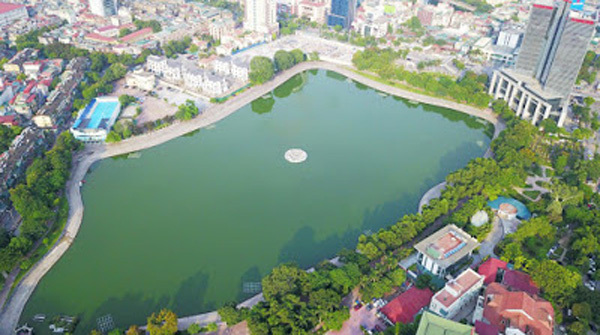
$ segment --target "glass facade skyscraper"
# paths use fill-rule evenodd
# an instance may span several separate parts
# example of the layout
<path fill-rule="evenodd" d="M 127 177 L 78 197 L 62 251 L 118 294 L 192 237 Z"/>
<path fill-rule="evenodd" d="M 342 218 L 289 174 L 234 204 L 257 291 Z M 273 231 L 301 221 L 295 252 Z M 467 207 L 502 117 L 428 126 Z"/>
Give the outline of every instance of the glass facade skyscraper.
<path fill-rule="evenodd" d="M 354 19 L 354 17 L 357 5 L 357 0 L 331 0 L 331 9 L 327 19 L 327 24 L 330 26 L 334 26 L 338 25 L 345 29 L 349 28 Z"/>
<path fill-rule="evenodd" d="M 579 71 L 589 43 L 595 28 L 595 21 L 585 17 L 582 12 L 571 10 L 574 5 L 576 9 L 582 4 L 582 0 L 572 5 L 570 1 L 562 1 L 557 5 L 534 4 L 530 14 L 530 18 L 527 29 L 515 67 L 517 71 L 536 78 L 545 90 L 549 90 L 563 97 L 569 94 Z"/>

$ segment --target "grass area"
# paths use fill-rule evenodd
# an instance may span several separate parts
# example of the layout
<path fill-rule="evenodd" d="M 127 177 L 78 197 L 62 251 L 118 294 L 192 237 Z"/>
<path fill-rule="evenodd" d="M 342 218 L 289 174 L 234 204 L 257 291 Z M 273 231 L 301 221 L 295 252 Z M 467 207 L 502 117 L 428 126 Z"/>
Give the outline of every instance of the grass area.
<path fill-rule="evenodd" d="M 541 191 L 531 190 L 527 190 L 523 191 L 523 194 L 531 198 L 531 199 L 535 199 L 539 196 L 540 192 Z"/>
<path fill-rule="evenodd" d="M 441 96 L 404 84 L 398 82 L 394 80 L 387 80 L 383 79 L 376 75 L 367 72 L 361 71 L 355 69 L 351 69 L 351 71 L 378 82 L 391 86 L 418 94 L 455 102 L 462 104 L 464 103 L 452 99 L 448 99 L 448 97 Z M 468 105 L 476 109 L 480 109 L 478 106 Z"/>

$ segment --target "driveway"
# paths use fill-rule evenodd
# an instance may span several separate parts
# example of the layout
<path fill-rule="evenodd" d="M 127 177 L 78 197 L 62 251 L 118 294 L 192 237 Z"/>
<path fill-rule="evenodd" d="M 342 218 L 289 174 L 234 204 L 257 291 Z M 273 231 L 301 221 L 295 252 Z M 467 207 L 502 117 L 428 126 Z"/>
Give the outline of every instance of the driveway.
<path fill-rule="evenodd" d="M 366 307 L 364 306 L 356 312 L 352 307 L 350 313 L 350 319 L 346 321 L 340 331 L 331 331 L 325 334 L 332 335 L 364 335 L 360 327 L 362 324 L 369 329 L 374 329 L 377 324 L 383 329 L 385 328 L 385 324 L 377 318 L 375 309 L 368 311 Z"/>

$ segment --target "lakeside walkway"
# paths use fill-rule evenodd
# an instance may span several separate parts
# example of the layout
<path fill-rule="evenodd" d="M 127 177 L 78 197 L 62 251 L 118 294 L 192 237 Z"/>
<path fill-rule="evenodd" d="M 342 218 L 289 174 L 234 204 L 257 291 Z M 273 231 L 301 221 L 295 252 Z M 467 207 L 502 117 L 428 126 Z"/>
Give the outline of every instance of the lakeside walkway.
<path fill-rule="evenodd" d="M 69 216 L 64 230 L 59 240 L 45 256 L 37 263 L 31 269 L 14 289 L 11 296 L 4 306 L 0 315 L 0 334 L 11 334 L 17 326 L 22 312 L 30 296 L 41 279 L 69 248 L 77 234 L 82 223 L 84 208 L 80 191 L 79 182 L 83 179 L 93 163 L 102 159 L 138 151 L 156 146 L 198 129 L 211 125 L 223 119 L 258 98 L 270 92 L 295 75 L 308 70 L 319 69 L 334 71 L 360 83 L 386 93 L 422 103 L 429 104 L 452 109 L 481 118 L 495 125 L 494 138 L 505 128 L 505 124 L 489 109 L 483 110 L 446 100 L 415 93 L 387 85 L 365 77 L 345 67 L 331 63 L 319 61 L 301 63 L 290 69 L 279 74 L 272 80 L 262 85 L 253 87 L 221 104 L 213 105 L 203 111 L 201 115 L 187 122 L 178 122 L 168 127 L 112 144 L 90 145 L 74 156 L 71 176 L 66 186 L 66 193 L 69 204 Z M 181 319 L 190 322 L 201 319 L 199 315 Z M 260 299 L 251 299 L 248 308 L 257 303 Z"/>

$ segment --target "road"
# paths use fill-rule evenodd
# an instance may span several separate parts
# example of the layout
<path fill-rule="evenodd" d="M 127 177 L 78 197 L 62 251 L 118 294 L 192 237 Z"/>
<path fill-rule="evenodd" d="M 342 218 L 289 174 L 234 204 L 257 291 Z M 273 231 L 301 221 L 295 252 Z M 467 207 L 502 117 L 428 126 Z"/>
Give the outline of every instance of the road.
<path fill-rule="evenodd" d="M 124 140 L 117 143 L 86 146 L 84 150 L 74 156 L 74 163 L 71 173 L 71 177 L 66 186 L 67 198 L 69 202 L 69 216 L 62 236 L 49 252 L 29 271 L 15 288 L 12 295 L 4 306 L 0 315 L 0 334 L 10 334 L 15 329 L 27 301 L 41 279 L 69 248 L 81 225 L 84 212 L 79 183 L 84 178 L 90 167 L 96 161 L 110 157 L 138 151 L 156 146 L 198 129 L 211 125 L 223 119 L 258 98 L 270 92 L 295 75 L 308 70 L 319 69 L 334 71 L 360 83 L 386 93 L 419 102 L 452 109 L 487 120 L 495 125 L 495 138 L 506 126 L 490 109 L 482 110 L 455 102 L 419 94 L 396 88 L 365 77 L 346 67 L 321 61 L 301 63 L 292 68 L 281 73 L 265 84 L 251 88 L 224 103 L 210 106 L 199 116 L 187 122 L 178 122 L 168 127 Z"/>

